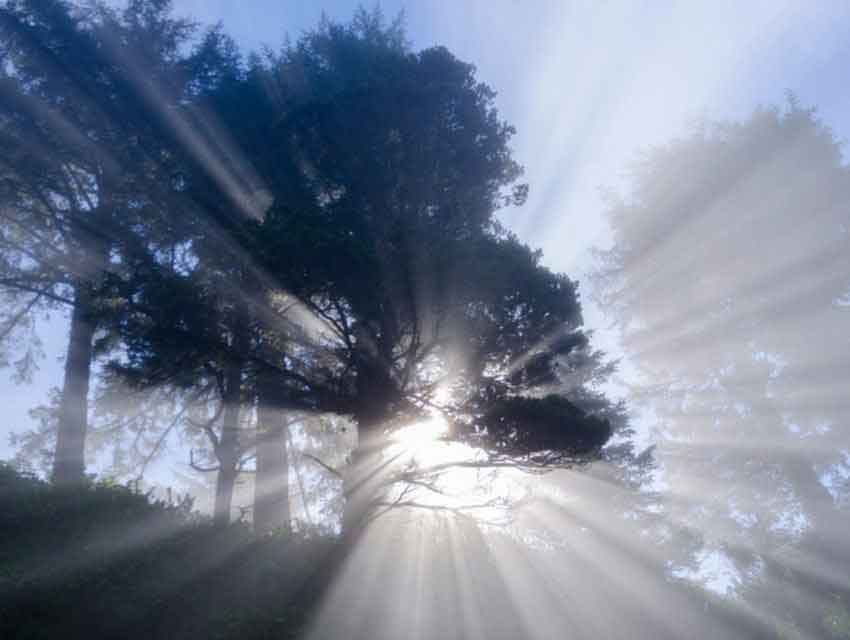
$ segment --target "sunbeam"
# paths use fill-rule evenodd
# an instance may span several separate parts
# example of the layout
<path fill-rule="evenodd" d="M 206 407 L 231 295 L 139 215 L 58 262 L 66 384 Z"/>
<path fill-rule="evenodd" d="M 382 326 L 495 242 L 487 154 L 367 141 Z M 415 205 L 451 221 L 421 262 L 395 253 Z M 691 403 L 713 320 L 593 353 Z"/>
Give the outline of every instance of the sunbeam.
<path fill-rule="evenodd" d="M 287 638 L 416 639 L 681 638 L 850 639 L 850 442 L 847 429 L 850 346 L 850 167 L 847 161 L 850 9 L 835 3 L 776 2 L 630 5 L 626 3 L 385 3 L 369 8 L 348 0 L 231 3 L 224 0 L 0 0 L 0 371 L 4 418 L 0 481 L 0 638 Z"/>

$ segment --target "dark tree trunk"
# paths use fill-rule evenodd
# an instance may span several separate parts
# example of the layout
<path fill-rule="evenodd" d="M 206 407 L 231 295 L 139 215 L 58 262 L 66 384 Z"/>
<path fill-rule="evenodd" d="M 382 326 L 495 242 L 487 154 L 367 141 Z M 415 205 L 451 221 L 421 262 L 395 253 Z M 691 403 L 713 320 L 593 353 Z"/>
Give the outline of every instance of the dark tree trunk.
<path fill-rule="evenodd" d="M 335 580 L 350 554 L 357 546 L 358 542 L 366 531 L 375 507 L 375 498 L 379 493 L 383 470 L 380 449 L 373 434 L 378 432 L 377 425 L 358 422 L 358 443 L 351 455 L 351 461 L 343 472 L 343 489 L 345 500 L 343 509 L 342 530 L 337 542 L 330 551 L 317 565 L 314 572 L 300 588 L 297 600 L 307 607 L 316 607 L 311 615 L 313 619 L 322 609 L 314 606 L 327 600 Z"/>
<path fill-rule="evenodd" d="M 242 362 L 233 362 L 228 365 L 225 377 L 224 402 L 221 437 L 216 451 L 219 464 L 219 470 L 217 478 L 214 511 L 214 523 L 220 526 L 227 525 L 230 521 L 233 493 L 238 473 L 239 453 L 239 440 L 242 376 Z"/>
<path fill-rule="evenodd" d="M 401 395 L 389 372 L 387 364 L 391 359 L 387 356 L 381 357 L 381 344 L 357 354 L 357 390 L 358 402 L 354 414 L 357 425 L 357 443 L 351 455 L 351 460 L 344 473 L 343 484 L 345 500 L 342 528 L 346 536 L 365 526 L 385 491 L 384 483 L 390 463 L 381 455 L 386 444 L 383 434 L 387 419 L 392 415 L 392 407 L 401 399 Z M 373 345 L 372 339 L 360 337 L 365 345 Z"/>
<path fill-rule="evenodd" d="M 104 212 L 110 211 L 107 204 L 103 209 L 93 212 L 88 225 L 78 221 L 71 226 L 71 234 L 78 244 L 69 254 L 75 275 L 74 296 L 57 429 L 57 439 L 52 472 L 52 481 L 63 486 L 85 481 L 85 443 L 88 424 L 88 398 L 92 363 L 94 355 L 93 342 L 97 326 L 95 303 L 95 286 L 102 277 L 109 259 L 110 243 L 104 232 L 108 225 L 99 223 Z"/>
<path fill-rule="evenodd" d="M 290 530 L 289 481 L 289 465 L 287 445 L 285 417 L 282 411 L 277 408 L 279 398 L 274 397 L 276 391 L 273 385 L 260 383 L 258 398 L 258 429 L 256 445 L 256 466 L 254 508 L 254 525 L 256 533 L 260 535 L 276 530 L 281 530 L 288 534 Z"/>
<path fill-rule="evenodd" d="M 222 466 L 219 470 L 217 477 L 214 511 L 214 524 L 217 526 L 225 526 L 229 524 L 232 507 L 232 501 L 237 475 L 238 475 L 234 465 L 227 464 Z"/>
<path fill-rule="evenodd" d="M 358 440 L 349 463 L 343 472 L 343 482 L 344 502 L 341 533 L 337 543 L 318 565 L 315 571 L 300 589 L 300 597 L 308 607 L 325 602 L 330 594 L 336 579 L 352 552 L 367 533 L 370 525 L 385 506 L 388 489 L 387 482 L 400 455 L 390 456 L 386 452 L 387 441 L 383 434 L 384 420 L 375 419 L 376 411 L 367 417 L 362 414 L 356 417 Z M 311 615 L 315 624 L 322 608 L 317 606 Z"/>
<path fill-rule="evenodd" d="M 96 324 L 92 314 L 92 295 L 88 285 L 84 283 L 76 286 L 71 319 L 70 334 L 65 365 L 64 378 L 59 414 L 56 447 L 52 472 L 52 478 L 55 483 L 65 485 L 82 482 L 85 477 L 85 465 L 84 456 L 87 425 L 87 403 L 93 354 L 93 339 L 96 328 Z"/>
<path fill-rule="evenodd" d="M 344 502 L 342 520 L 342 529 L 343 535 L 347 535 L 362 527 L 368 516 L 368 499 L 365 492 L 359 485 L 359 470 L 365 466 L 364 454 L 357 448 L 351 455 L 350 465 L 343 471 L 343 486 Z"/>
<path fill-rule="evenodd" d="M 382 508 L 388 490 L 387 481 L 394 468 L 395 459 L 387 454 L 385 450 L 387 443 L 384 437 L 379 423 L 362 422 L 358 423 L 358 443 L 351 455 L 351 460 L 343 474 L 343 489 L 345 498 L 342 527 L 344 535 L 350 535 L 365 527 L 376 512 Z"/>

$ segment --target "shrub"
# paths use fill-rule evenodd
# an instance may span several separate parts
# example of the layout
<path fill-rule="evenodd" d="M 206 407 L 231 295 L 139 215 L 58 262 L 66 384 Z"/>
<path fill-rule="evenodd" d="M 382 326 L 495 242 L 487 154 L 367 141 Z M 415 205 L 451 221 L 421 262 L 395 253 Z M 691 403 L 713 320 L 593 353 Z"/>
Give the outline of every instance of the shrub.
<path fill-rule="evenodd" d="M 304 607 L 294 604 L 302 585 L 332 541 L 304 534 L 256 538 L 248 526 L 240 523 L 216 529 L 208 519 L 191 511 L 187 504 L 173 506 L 122 487 L 96 482 L 74 488 L 59 488 L 0 463 L 0 637 L 32 640 L 52 638 L 211 638 L 294 637 L 302 624 Z"/>

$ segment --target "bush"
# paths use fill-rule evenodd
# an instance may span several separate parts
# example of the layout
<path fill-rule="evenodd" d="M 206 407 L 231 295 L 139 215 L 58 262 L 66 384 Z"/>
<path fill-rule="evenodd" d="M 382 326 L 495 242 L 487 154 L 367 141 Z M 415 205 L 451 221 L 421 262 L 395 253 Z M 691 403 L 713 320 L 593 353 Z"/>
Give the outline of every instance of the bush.
<path fill-rule="evenodd" d="M 332 542 L 327 539 L 302 535 L 257 538 L 245 523 L 216 529 L 209 520 L 191 511 L 186 504 L 175 507 L 121 487 L 99 482 L 66 490 L 0 465 L 0 637 L 31 640 L 53 638 L 167 638 L 294 637 L 304 621 L 304 607 L 294 603 L 304 601 L 300 588 Z"/>

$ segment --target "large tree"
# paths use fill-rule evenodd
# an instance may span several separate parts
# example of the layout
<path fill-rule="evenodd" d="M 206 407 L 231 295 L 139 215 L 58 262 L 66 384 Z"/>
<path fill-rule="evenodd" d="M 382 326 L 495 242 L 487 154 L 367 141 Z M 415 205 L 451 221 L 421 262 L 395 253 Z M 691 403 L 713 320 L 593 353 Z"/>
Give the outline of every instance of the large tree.
<path fill-rule="evenodd" d="M 281 52 L 253 58 L 206 94 L 204 113 L 220 125 L 215 134 L 235 143 L 219 156 L 230 179 L 191 168 L 184 174 L 193 225 L 190 268 L 138 281 L 149 300 L 133 309 L 150 308 L 157 320 L 138 322 L 130 315 L 124 328 L 132 369 L 146 385 L 155 383 L 158 370 L 196 383 L 211 362 L 230 362 L 246 392 L 238 402 L 258 402 L 261 415 L 288 410 L 328 411 L 353 416 L 360 441 L 349 476 L 347 528 L 360 523 L 376 495 L 352 479 L 375 463 L 387 431 L 439 410 L 450 418 L 450 437 L 472 442 L 487 452 L 489 462 L 546 466 L 592 456 L 610 436 L 611 425 L 560 394 L 559 365 L 567 375 L 598 363 L 599 355 L 588 348 L 574 282 L 543 267 L 540 256 L 504 231 L 494 216 L 502 206 L 521 204 L 526 190 L 508 146 L 513 129 L 498 118 L 492 89 L 474 79 L 474 69 L 440 48 L 411 53 L 398 23 L 386 27 L 378 13 L 360 12 L 348 26 L 326 22 Z M 240 218 L 231 190 L 234 183 L 263 209 L 262 221 Z M 216 451 L 238 451 L 224 435 L 239 429 L 223 425 Z"/>
<path fill-rule="evenodd" d="M 488 453 L 490 463 L 509 459 L 521 464 L 558 464 L 598 451 L 611 434 L 610 425 L 554 391 L 558 386 L 557 367 L 569 371 L 595 361 L 584 333 L 575 283 L 544 268 L 539 255 L 505 232 L 494 216 L 501 207 L 522 204 L 527 189 L 508 145 L 514 130 L 497 116 L 492 89 L 475 78 L 475 70 L 442 48 L 410 52 L 399 24 L 384 26 L 379 13 L 360 12 L 348 26 L 326 22 L 267 63 L 270 81 L 281 101 L 275 139 L 282 140 L 312 198 L 305 204 L 301 188 L 295 205 L 276 199 L 264 224 L 272 243 L 266 265 L 282 289 L 297 297 L 319 326 L 316 339 L 337 364 L 331 372 L 334 410 L 349 413 L 356 422 L 360 442 L 349 475 L 347 527 L 360 523 L 375 496 L 356 476 L 375 478 L 376 452 L 388 429 L 417 420 L 437 409 L 450 418 L 449 438 L 471 441 Z"/>
<path fill-rule="evenodd" d="M 105 331 L 104 319 L 117 304 L 113 284 L 127 277 L 136 264 L 160 259 L 164 247 L 173 246 L 175 221 L 171 205 L 175 188 L 175 146 L 182 142 L 172 109 L 183 100 L 204 55 L 186 51 L 194 26 L 170 17 L 170 3 L 163 0 L 132 0 L 122 12 L 95 3 L 83 9 L 63 0 L 6 2 L 0 9 L 0 53 L 3 62 L 0 122 L 3 149 L 0 284 L 4 294 L 22 307 L 10 319 L 25 322 L 37 308 L 70 308 L 70 334 L 57 418 L 53 476 L 59 483 L 78 482 L 84 477 L 84 451 L 88 417 L 88 396 L 97 335 Z"/>
<path fill-rule="evenodd" d="M 820 611 L 830 591 L 847 599 L 849 586 L 834 567 L 848 561 L 841 538 L 848 523 L 846 482 L 840 482 L 848 454 L 843 433 L 847 414 L 846 379 L 850 364 L 845 300 L 850 284 L 850 237 L 848 233 L 850 181 L 837 140 L 812 112 L 792 102 L 786 110 L 760 109 L 742 123 L 707 123 L 683 138 L 648 151 L 634 166 L 632 196 L 612 201 L 609 216 L 613 231 L 614 247 L 603 254 L 598 283 L 601 303 L 620 329 L 623 347 L 640 374 L 634 385 L 634 405 L 643 405 L 658 421 L 658 459 L 671 491 L 665 503 L 671 521 L 699 533 L 696 558 L 725 552 L 744 575 L 759 576 L 776 585 L 795 579 L 801 588 L 786 588 L 788 597 L 807 598 L 809 611 Z M 770 613 L 784 618 L 792 609 L 786 603 Z"/>
<path fill-rule="evenodd" d="M 298 175 L 287 155 L 279 154 L 281 140 L 275 137 L 276 103 L 264 88 L 265 72 L 258 57 L 245 62 L 231 41 L 217 30 L 209 35 L 219 56 L 210 58 L 192 89 L 192 103 L 182 113 L 206 153 L 198 154 L 188 147 L 179 157 L 182 230 L 179 261 L 150 263 L 123 283 L 122 298 L 128 301 L 117 318 L 127 351 L 109 367 L 137 388 L 161 387 L 188 394 L 211 405 L 207 418 L 186 416 L 186 427 L 206 433 L 205 460 L 191 460 L 195 468 L 218 472 L 214 515 L 219 523 L 229 522 L 234 485 L 247 457 L 255 449 L 257 497 L 254 516 L 258 529 L 289 528 L 284 409 L 314 409 L 316 399 L 307 399 L 306 379 L 300 372 L 305 356 L 291 362 L 286 360 L 288 342 L 300 336 L 283 312 L 292 302 L 266 271 L 262 260 L 268 244 L 262 220 L 274 198 L 293 204 L 292 175 Z M 246 429 L 256 408 L 256 429 Z"/>

